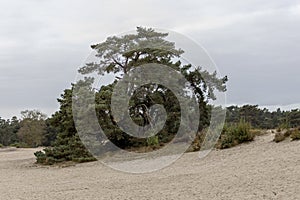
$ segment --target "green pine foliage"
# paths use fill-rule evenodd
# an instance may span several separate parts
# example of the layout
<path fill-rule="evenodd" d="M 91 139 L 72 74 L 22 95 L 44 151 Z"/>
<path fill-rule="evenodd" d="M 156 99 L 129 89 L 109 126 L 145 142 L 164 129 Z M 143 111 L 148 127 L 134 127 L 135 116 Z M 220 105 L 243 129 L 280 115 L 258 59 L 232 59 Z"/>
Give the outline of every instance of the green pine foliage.
<path fill-rule="evenodd" d="M 58 133 L 56 140 L 53 144 L 53 147 L 48 147 L 43 151 L 39 151 L 35 153 L 37 163 L 44 164 L 49 164 L 49 165 L 61 162 L 69 161 L 78 162 L 83 162 L 92 161 L 96 160 L 86 149 L 82 143 L 77 133 L 73 119 L 72 112 L 72 89 L 66 89 L 58 101 L 60 104 L 60 110 L 54 114 L 49 122 L 52 126 Z"/>

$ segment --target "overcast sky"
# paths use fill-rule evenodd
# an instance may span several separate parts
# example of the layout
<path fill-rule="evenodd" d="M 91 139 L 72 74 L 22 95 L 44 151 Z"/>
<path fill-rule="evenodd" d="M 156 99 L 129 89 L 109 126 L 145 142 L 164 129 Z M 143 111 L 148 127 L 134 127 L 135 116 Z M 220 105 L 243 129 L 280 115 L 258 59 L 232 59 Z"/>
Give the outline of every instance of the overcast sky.
<path fill-rule="evenodd" d="M 0 89 L 1 93 L 0 104 L 0 116 L 6 118 L 19 114 L 21 110 L 30 109 L 37 109 L 50 114 L 58 109 L 57 99 L 65 88 L 69 88 L 75 78 L 78 67 L 91 52 L 90 45 L 102 41 L 108 36 L 132 30 L 137 26 L 153 27 L 172 30 L 183 34 L 193 39 L 205 47 L 216 63 L 222 75 L 229 75 L 227 98 L 227 104 L 257 104 L 271 108 L 279 106 L 286 108 L 297 107 L 300 103 L 300 95 L 299 91 L 300 81 L 300 1 L 292 0 L 198 0 L 177 1 L 171 0 L 130 0 L 124 1 L 109 0 L 105 1 L 101 0 L 13 0 L 7 1 L 1 0 L 0 5 Z"/>

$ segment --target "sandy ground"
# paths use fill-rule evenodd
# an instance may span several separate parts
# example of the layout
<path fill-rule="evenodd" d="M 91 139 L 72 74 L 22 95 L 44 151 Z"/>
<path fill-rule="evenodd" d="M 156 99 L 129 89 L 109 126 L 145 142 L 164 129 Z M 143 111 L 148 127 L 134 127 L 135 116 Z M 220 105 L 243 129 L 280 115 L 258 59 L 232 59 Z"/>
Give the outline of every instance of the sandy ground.
<path fill-rule="evenodd" d="M 284 200 L 295 199 L 300 200 L 300 142 L 292 142 L 286 141 L 276 144 L 272 142 L 273 134 L 256 137 L 255 142 L 220 151 L 214 150 L 206 157 L 200 160 L 197 153 L 187 153 L 171 166 L 156 172 L 145 174 L 131 174 L 119 172 L 104 166 L 99 162 L 87 163 L 69 167 L 40 167 L 33 164 L 35 160 L 33 154 L 37 149 L 0 149 L 0 200 L 35 199 L 51 200 L 62 199 L 71 200 L 84 199 L 116 199 L 153 199 L 157 200 L 164 199 L 191 199 L 206 200 L 215 199 L 230 200 L 235 199 L 239 200 L 248 199 L 280 199 Z"/>

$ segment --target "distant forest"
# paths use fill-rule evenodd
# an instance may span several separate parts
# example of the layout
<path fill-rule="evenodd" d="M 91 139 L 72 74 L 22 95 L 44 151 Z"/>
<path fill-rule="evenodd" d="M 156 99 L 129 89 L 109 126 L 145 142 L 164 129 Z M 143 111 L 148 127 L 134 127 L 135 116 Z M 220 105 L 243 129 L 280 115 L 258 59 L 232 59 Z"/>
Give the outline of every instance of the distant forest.
<path fill-rule="evenodd" d="M 43 146 L 51 146 L 60 130 L 60 126 L 55 119 L 55 115 L 46 119 L 45 115 L 38 111 L 23 111 L 20 119 L 14 117 L 11 119 L 4 119 L 0 117 L 0 146 L 32 147 Z M 265 108 L 261 109 L 256 105 L 245 105 L 243 106 L 231 106 L 227 107 L 226 118 L 226 123 L 229 124 L 238 123 L 242 119 L 251 124 L 251 127 L 255 129 L 266 129 L 287 128 L 300 127 L 300 110 L 296 109 L 285 111 L 278 108 L 277 110 L 272 112 Z"/>
<path fill-rule="evenodd" d="M 300 109 L 293 109 L 288 111 L 284 111 L 278 108 L 277 110 L 272 112 L 265 108 L 261 109 L 256 105 L 245 105 L 240 107 L 234 106 L 227 107 L 226 120 L 227 123 L 236 123 L 243 119 L 251 124 L 252 128 L 264 129 L 287 128 L 292 128 L 300 126 Z"/>

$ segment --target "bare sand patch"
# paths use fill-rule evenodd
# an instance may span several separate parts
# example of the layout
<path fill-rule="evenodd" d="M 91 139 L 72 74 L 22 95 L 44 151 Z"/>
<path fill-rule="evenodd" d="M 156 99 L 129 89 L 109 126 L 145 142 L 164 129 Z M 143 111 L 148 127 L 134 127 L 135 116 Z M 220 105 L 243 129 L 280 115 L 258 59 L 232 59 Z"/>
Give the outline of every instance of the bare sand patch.
<path fill-rule="evenodd" d="M 183 199 L 195 199 L 199 200 L 218 199 L 228 200 L 235 199 L 239 200 L 248 199 L 280 199 L 285 200 L 300 199 L 300 142 L 292 142 L 286 141 L 276 144 L 272 142 L 274 135 L 268 134 L 256 138 L 254 142 L 225 150 L 214 150 L 206 158 L 198 159 L 198 153 L 191 153 L 185 154 L 174 164 L 162 170 L 146 174 L 130 174 L 116 171 L 105 166 L 99 162 L 86 163 L 64 168 L 60 167 L 43 167 L 33 164 L 35 160 L 33 153 L 40 149 L 10 149 L 0 150 L 0 190 L 1 200 L 34 199 L 52 200 L 60 199 L 64 200 L 91 199 Z"/>

